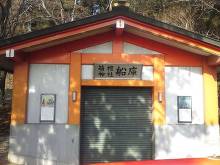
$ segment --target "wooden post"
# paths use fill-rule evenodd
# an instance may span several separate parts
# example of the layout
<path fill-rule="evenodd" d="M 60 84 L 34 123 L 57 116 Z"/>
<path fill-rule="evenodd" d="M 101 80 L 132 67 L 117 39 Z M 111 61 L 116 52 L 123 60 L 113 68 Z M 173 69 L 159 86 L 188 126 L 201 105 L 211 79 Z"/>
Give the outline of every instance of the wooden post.
<path fill-rule="evenodd" d="M 161 125 L 165 124 L 165 118 L 166 120 L 165 111 L 165 89 L 164 64 L 164 57 L 163 55 L 158 56 L 160 55 L 154 57 L 154 83 L 153 100 L 153 121 L 154 125 Z"/>
<path fill-rule="evenodd" d="M 68 122 L 69 124 L 73 124 L 80 125 L 80 109 L 81 91 L 81 54 L 78 52 L 75 52 L 71 53 L 70 71 L 70 78 L 69 95 L 69 115 Z M 76 94 L 76 100 L 73 101 L 72 97 L 73 93 L 74 91 Z"/>

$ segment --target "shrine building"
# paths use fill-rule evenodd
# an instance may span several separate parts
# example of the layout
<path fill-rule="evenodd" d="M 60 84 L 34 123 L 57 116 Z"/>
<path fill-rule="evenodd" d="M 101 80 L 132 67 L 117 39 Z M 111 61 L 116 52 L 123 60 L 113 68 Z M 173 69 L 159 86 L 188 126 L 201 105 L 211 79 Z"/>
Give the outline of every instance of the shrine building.
<path fill-rule="evenodd" d="M 142 16 L 134 13 L 124 6 L 119 6 L 111 11 L 103 14 L 93 16 L 72 22 L 33 32 L 0 41 L 0 64 L 2 68 L 13 71 L 14 77 L 13 100 L 12 107 L 9 152 L 8 157 L 11 162 L 22 164 L 46 164 L 79 165 L 110 162 L 190 158 L 206 158 L 211 156 L 220 155 L 220 142 L 218 108 L 218 98 L 217 75 L 220 62 L 220 42 L 153 19 Z"/>

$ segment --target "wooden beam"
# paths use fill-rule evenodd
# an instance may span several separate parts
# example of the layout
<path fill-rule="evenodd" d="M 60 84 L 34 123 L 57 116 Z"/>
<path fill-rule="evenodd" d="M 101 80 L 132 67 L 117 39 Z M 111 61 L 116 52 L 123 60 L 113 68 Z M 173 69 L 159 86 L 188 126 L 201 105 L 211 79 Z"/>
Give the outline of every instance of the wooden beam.
<path fill-rule="evenodd" d="M 13 48 L 15 51 L 27 48 L 34 46 L 48 43 L 52 41 L 55 41 L 70 37 L 71 36 L 77 35 L 105 27 L 111 26 L 115 24 L 115 19 L 113 18 L 105 20 L 95 23 L 78 27 L 72 29 L 64 30 L 66 31 L 57 32 L 52 34 L 46 35 L 40 37 L 36 37 L 32 39 L 27 40 L 22 42 L 16 43 L 15 44 L 0 48 L 0 55 L 5 53 L 5 50 L 11 48 Z"/>
<path fill-rule="evenodd" d="M 207 63 L 209 64 L 207 65 L 214 66 L 220 65 L 220 57 L 216 56 L 212 55 L 214 56 L 210 56 L 206 59 L 208 59 Z"/>
<path fill-rule="evenodd" d="M 123 33 L 124 29 L 120 28 L 116 28 L 115 31 L 116 36 L 121 36 Z"/>
<path fill-rule="evenodd" d="M 112 50 L 113 48 L 113 53 L 111 54 L 116 55 L 121 55 L 123 52 L 123 44 L 122 37 L 119 35 L 115 34 L 113 41 L 113 46 Z"/>
<path fill-rule="evenodd" d="M 5 49 L 13 48 L 15 51 L 27 48 L 38 45 L 41 45 L 54 41 L 62 40 L 71 36 L 73 36 L 89 32 L 96 30 L 98 30 L 105 27 L 111 27 L 115 24 L 117 19 L 123 19 L 124 23 L 127 25 L 137 29 L 137 30 L 141 30 L 154 35 L 160 37 L 164 39 L 170 40 L 187 45 L 193 48 L 197 48 L 205 52 L 216 55 L 220 56 L 220 48 L 217 46 L 194 39 L 175 32 L 170 31 L 163 28 L 141 22 L 122 16 L 117 16 L 110 19 L 99 21 L 95 23 L 89 24 L 58 32 L 51 34 L 45 35 L 40 37 L 36 37 L 32 39 L 10 45 L 3 47 L 0 48 L 0 55 L 5 53 Z"/>
<path fill-rule="evenodd" d="M 12 61 L 9 59 L 5 57 L 0 57 L 0 69 L 4 70 L 8 72 L 12 73 L 14 68 L 14 64 L 13 61 Z"/>
<path fill-rule="evenodd" d="M 129 18 L 122 17 L 123 20 L 125 20 L 125 24 L 132 27 L 136 28 L 139 30 L 145 31 L 150 33 L 156 36 L 160 37 L 164 39 L 171 40 L 180 43 L 188 45 L 188 46 L 193 48 L 197 48 L 205 52 L 215 55 L 220 56 L 220 48 L 214 45 L 209 44 L 193 38 L 185 36 L 181 34 L 164 29 L 160 27 L 154 26 L 149 24 L 145 24 L 134 20 Z"/>
<path fill-rule="evenodd" d="M 116 80 L 118 81 L 112 80 L 83 80 L 81 84 L 83 85 L 81 86 L 110 86 L 123 87 L 127 86 L 125 87 L 150 87 L 154 86 L 154 85 L 153 81 L 139 80 Z"/>

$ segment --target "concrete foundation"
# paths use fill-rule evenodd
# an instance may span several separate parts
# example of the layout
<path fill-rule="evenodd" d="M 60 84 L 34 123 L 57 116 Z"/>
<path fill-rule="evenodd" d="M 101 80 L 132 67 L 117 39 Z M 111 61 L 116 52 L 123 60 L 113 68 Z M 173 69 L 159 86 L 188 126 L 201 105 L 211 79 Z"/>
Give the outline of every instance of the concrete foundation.
<path fill-rule="evenodd" d="M 79 127 L 74 125 L 52 124 L 26 124 L 22 125 L 11 126 L 10 146 L 8 158 L 13 163 L 29 165 L 79 165 Z M 174 125 L 157 126 L 156 125 L 154 129 L 155 133 L 155 154 L 154 152 L 155 159 L 167 159 L 190 158 L 196 158 L 207 157 L 211 156 L 220 155 L 220 149 L 219 126 L 210 126 L 190 124 L 175 125 Z"/>
<path fill-rule="evenodd" d="M 177 125 L 155 126 L 155 159 L 167 159 L 190 158 L 196 158 L 207 157 L 216 155 L 220 155 L 220 146 L 219 129 L 219 125 L 213 126 L 198 125 L 188 124 L 179 125 L 181 124 Z"/>
<path fill-rule="evenodd" d="M 33 165 L 79 165 L 79 127 L 74 125 L 52 124 L 26 124 L 22 125 L 11 126 L 10 144 L 9 153 L 8 157 L 10 162 L 18 164 Z"/>

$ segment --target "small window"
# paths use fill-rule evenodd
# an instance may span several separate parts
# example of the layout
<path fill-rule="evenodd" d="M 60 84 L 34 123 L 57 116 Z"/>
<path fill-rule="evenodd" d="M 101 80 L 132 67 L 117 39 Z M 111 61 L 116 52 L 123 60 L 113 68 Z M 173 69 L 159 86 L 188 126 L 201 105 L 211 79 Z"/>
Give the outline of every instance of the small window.
<path fill-rule="evenodd" d="M 177 97 L 178 101 L 177 99 L 178 107 L 178 122 L 181 123 L 192 123 L 192 97 L 190 96 L 179 96 Z"/>

